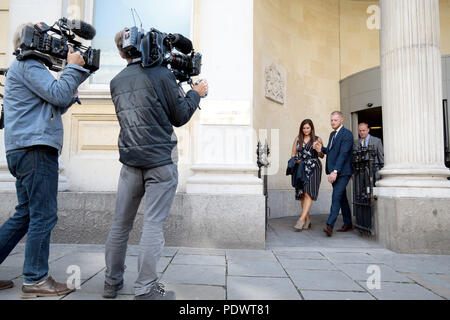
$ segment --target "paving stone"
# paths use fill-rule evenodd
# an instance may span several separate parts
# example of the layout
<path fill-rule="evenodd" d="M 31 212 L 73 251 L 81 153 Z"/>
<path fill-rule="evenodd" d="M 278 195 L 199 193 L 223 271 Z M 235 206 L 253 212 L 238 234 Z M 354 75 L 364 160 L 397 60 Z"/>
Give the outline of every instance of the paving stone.
<path fill-rule="evenodd" d="M 173 247 L 164 247 L 161 254 L 161 257 L 172 257 L 177 253 L 178 249 L 179 248 Z M 138 256 L 139 254 L 139 250 L 140 246 L 138 245 L 129 245 L 127 248 L 127 256 Z"/>
<path fill-rule="evenodd" d="M 311 270 L 289 269 L 287 271 L 296 286 L 301 290 L 321 290 L 344 291 L 365 291 L 359 285 L 340 271 Z"/>
<path fill-rule="evenodd" d="M 319 252 L 291 251 L 274 250 L 274 254 L 279 258 L 293 259 L 312 260 L 320 260 L 327 259 Z"/>
<path fill-rule="evenodd" d="M 10 254 L 11 255 L 13 255 L 19 253 L 24 253 L 25 249 L 25 245 L 24 243 L 21 243 L 17 244 L 15 248 L 14 248 Z"/>
<path fill-rule="evenodd" d="M 175 265 L 171 264 L 167 269 L 161 278 L 161 282 L 165 283 L 176 284 L 184 284 L 207 285 L 212 285 L 225 286 L 225 266 L 208 266 L 186 265 Z"/>
<path fill-rule="evenodd" d="M 169 284 L 165 284 L 165 290 L 169 291 L 174 291 L 176 294 L 176 300 L 225 300 L 225 294 L 226 296 L 225 288 L 221 286 L 194 285 Z"/>
<path fill-rule="evenodd" d="M 276 260 L 274 255 L 271 251 L 257 250 L 239 250 L 233 249 L 235 250 L 226 250 L 226 256 L 227 260 L 240 260 L 244 259 L 259 260 Z"/>
<path fill-rule="evenodd" d="M 83 283 L 80 289 L 76 291 L 81 294 L 96 294 L 101 297 L 102 293 L 103 293 L 105 277 L 104 272 L 101 272 L 91 279 Z M 125 272 L 124 277 L 124 287 L 119 293 L 121 294 L 134 295 L 135 290 L 134 289 L 134 282 L 136 279 L 136 274 L 132 273 Z"/>
<path fill-rule="evenodd" d="M 226 251 L 224 250 L 226 249 L 217 249 L 199 248 L 180 248 L 177 254 L 180 255 L 201 255 L 220 256 L 225 256 Z"/>
<path fill-rule="evenodd" d="M 280 261 L 283 267 L 288 270 L 294 269 L 313 270 L 337 270 L 338 268 L 327 260 L 311 260 L 289 259 L 284 259 L 280 258 Z"/>
<path fill-rule="evenodd" d="M 105 245 L 93 244 L 83 244 L 71 245 L 57 244 L 53 244 L 51 248 L 54 250 L 66 251 L 87 252 L 103 253 L 104 255 L 105 249 Z"/>
<path fill-rule="evenodd" d="M 67 273 L 67 269 L 71 266 L 79 266 L 81 273 L 81 279 L 86 280 L 92 277 L 101 271 L 105 269 L 105 259 L 103 253 L 97 253 L 81 252 L 74 254 L 68 255 L 50 264 L 50 269 L 49 274 L 54 277 L 55 280 L 59 282 L 63 282 L 71 275 Z"/>
<path fill-rule="evenodd" d="M 1 267 L 14 267 L 23 266 L 24 262 L 24 254 L 16 254 L 14 255 L 10 255 L 5 259 L 1 265 Z"/>
<path fill-rule="evenodd" d="M 275 277 L 286 278 L 287 276 L 281 265 L 275 260 L 266 260 L 250 259 L 247 258 L 243 259 L 237 259 L 228 261 L 228 276 L 242 276 L 265 277 Z"/>
<path fill-rule="evenodd" d="M 443 257 L 434 257 L 430 255 L 426 256 L 422 255 L 413 255 L 391 254 L 370 254 L 376 256 L 382 263 L 390 266 L 395 270 L 403 273 L 424 274 L 445 274 L 450 275 L 450 260 L 446 260 L 449 258 Z"/>
<path fill-rule="evenodd" d="M 79 291 L 81 293 L 96 293 L 100 295 L 103 293 L 105 277 L 105 273 L 106 272 L 102 271 L 92 278 L 88 280 L 83 282 Z M 133 271 L 126 270 L 124 274 L 124 287 L 120 290 L 119 294 L 134 295 L 135 291 L 134 285 L 136 280 L 138 276 L 137 272 Z M 158 272 L 158 278 L 162 277 L 162 273 Z"/>
<path fill-rule="evenodd" d="M 298 217 L 288 217 L 269 220 L 269 230 L 267 235 L 266 248 L 273 249 L 283 247 L 297 247 L 306 248 L 310 247 L 333 248 L 342 250 L 342 248 L 381 248 L 379 244 L 369 239 L 361 237 L 357 231 L 342 233 L 335 232 L 332 238 L 327 238 L 325 234 L 322 230 L 329 215 L 321 215 L 312 215 L 312 222 L 313 226 L 312 230 L 305 231 L 300 233 L 292 231 L 292 229 Z M 340 227 L 342 224 L 341 217 L 335 226 Z"/>
<path fill-rule="evenodd" d="M 24 262 L 25 256 L 24 252 L 21 251 L 14 254 L 10 254 L 1 265 L 2 266 L 8 267 L 15 266 L 23 266 Z M 51 263 L 55 261 L 68 254 L 69 252 L 70 251 L 66 251 L 54 250 L 50 249 L 49 258 L 49 263 Z"/>
<path fill-rule="evenodd" d="M 375 248 L 383 248 L 375 242 L 366 240 L 359 242 L 355 238 L 359 235 L 352 235 L 351 237 L 345 238 L 346 237 L 339 238 L 340 236 L 334 233 L 332 238 L 327 238 L 324 232 L 322 232 L 323 238 L 318 242 L 318 246 L 328 248 L 342 250 L 342 248 L 368 249 Z"/>
<path fill-rule="evenodd" d="M 65 299 L 62 300 L 79 300 L 77 301 L 84 300 L 105 300 L 109 301 L 126 300 L 133 300 L 135 296 L 133 295 L 119 295 L 114 299 L 107 299 L 103 298 L 101 294 L 90 293 L 86 293 L 74 292 L 63 298 Z"/>
<path fill-rule="evenodd" d="M 289 278 L 284 279 L 247 277 L 243 277 L 227 276 L 227 290 L 228 300 L 301 300 L 301 297 Z"/>
<path fill-rule="evenodd" d="M 366 282 L 362 281 L 363 282 L 359 282 L 368 292 L 380 300 L 443 300 L 443 298 L 424 288 L 416 284 L 408 283 L 381 282 L 381 286 L 380 289 L 368 289 Z"/>
<path fill-rule="evenodd" d="M 390 282 L 412 282 L 412 280 L 397 272 L 393 269 L 388 266 L 381 264 L 336 264 L 337 268 L 341 270 L 350 277 L 354 280 L 362 281 L 366 281 L 374 272 L 367 273 L 369 267 L 374 266 L 379 266 L 380 270 L 381 281 Z"/>
<path fill-rule="evenodd" d="M 371 256 L 366 253 L 362 253 L 352 252 L 348 253 L 344 252 L 324 252 L 325 257 L 327 258 L 334 263 L 347 263 L 351 264 L 358 263 L 375 263 L 377 262 L 375 258 Z"/>
<path fill-rule="evenodd" d="M 179 248 L 173 247 L 164 247 L 161 256 L 164 257 L 173 257 L 178 252 Z"/>
<path fill-rule="evenodd" d="M 138 261 L 138 257 L 136 256 L 127 256 L 125 261 L 126 271 L 126 272 L 130 272 L 137 273 L 138 269 L 137 265 Z M 161 257 L 158 262 L 157 267 L 157 272 L 162 273 L 166 269 L 172 258 L 170 257 Z"/>
<path fill-rule="evenodd" d="M 225 266 L 226 261 L 224 256 L 216 256 L 194 255 L 183 255 L 177 254 L 178 255 L 173 259 L 172 264 L 198 265 L 212 265 Z"/>
<path fill-rule="evenodd" d="M 406 274 L 408 277 L 416 282 L 420 285 L 432 291 L 438 295 L 447 299 L 450 299 L 450 275 L 444 275 L 422 274 Z"/>
<path fill-rule="evenodd" d="M 357 292 L 335 291 L 312 291 L 302 290 L 301 293 L 305 300 L 375 300 L 375 298 L 369 294 L 365 292 Z"/>
<path fill-rule="evenodd" d="M 23 268 L 21 267 L 8 267 L 1 265 L 0 268 L 0 279 L 7 280 L 12 280 L 22 276 L 23 270 Z"/>

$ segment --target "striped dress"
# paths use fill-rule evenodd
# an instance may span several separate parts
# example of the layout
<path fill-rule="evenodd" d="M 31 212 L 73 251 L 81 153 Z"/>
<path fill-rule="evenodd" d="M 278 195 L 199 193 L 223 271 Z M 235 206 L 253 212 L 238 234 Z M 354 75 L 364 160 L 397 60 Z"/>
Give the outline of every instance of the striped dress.
<path fill-rule="evenodd" d="M 300 147 L 300 142 L 297 143 L 297 157 L 305 162 L 305 173 L 308 179 L 305 183 L 303 188 L 303 192 L 306 193 L 315 201 L 318 199 L 319 191 L 322 175 L 322 164 L 318 156 L 317 151 L 312 148 L 312 142 L 311 140 L 305 145 L 303 142 L 303 147 Z"/>

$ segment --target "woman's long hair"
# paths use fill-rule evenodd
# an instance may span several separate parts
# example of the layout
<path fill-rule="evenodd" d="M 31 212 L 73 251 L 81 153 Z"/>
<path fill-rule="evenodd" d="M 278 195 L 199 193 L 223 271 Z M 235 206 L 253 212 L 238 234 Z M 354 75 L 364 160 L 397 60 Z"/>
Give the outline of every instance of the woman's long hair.
<path fill-rule="evenodd" d="M 301 123 L 299 131 L 299 140 L 300 150 L 304 149 L 303 148 L 304 135 L 303 130 L 304 126 L 307 124 L 311 127 L 311 131 L 310 135 L 311 139 L 311 143 L 313 143 L 318 139 L 316 138 L 314 125 L 312 121 L 313 120 L 307 119 Z"/>

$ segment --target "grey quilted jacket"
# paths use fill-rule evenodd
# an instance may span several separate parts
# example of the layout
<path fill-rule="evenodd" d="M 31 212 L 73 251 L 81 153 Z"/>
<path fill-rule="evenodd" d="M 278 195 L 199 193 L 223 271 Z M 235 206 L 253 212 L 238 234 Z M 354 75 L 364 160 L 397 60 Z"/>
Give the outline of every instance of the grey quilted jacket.
<path fill-rule="evenodd" d="M 110 86 L 112 98 L 120 126 L 119 144 L 120 162 L 128 166 L 144 169 L 150 169 L 178 162 L 177 143 L 177 138 L 174 132 L 173 126 L 180 127 L 188 123 L 198 107 L 200 102 L 200 96 L 196 91 L 192 90 L 185 95 L 181 92 L 171 71 L 162 66 L 150 68 L 142 68 L 140 64 L 130 64 L 111 81 Z"/>

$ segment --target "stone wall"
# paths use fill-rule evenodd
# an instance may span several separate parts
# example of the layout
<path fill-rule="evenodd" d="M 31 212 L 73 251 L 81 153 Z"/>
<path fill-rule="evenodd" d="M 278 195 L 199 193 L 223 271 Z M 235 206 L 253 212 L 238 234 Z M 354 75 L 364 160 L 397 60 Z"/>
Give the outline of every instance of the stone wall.
<path fill-rule="evenodd" d="M 259 129 L 268 129 L 270 138 L 270 130 L 279 130 L 280 139 L 279 144 L 279 151 L 272 160 L 272 170 L 279 168 L 277 172 L 269 176 L 269 188 L 276 190 L 290 190 L 290 180 L 285 175 L 286 164 L 290 157 L 294 139 L 298 132 L 299 126 L 302 120 L 308 118 L 312 119 L 315 124 L 317 134 L 327 141 L 329 132 L 329 114 L 339 107 L 339 0 L 321 1 L 309 1 L 305 0 L 293 1 L 286 0 L 276 1 L 261 0 L 254 2 L 254 80 L 254 128 Z M 280 66 L 286 71 L 286 98 L 284 104 L 280 104 L 265 97 L 265 69 L 273 64 Z M 275 153 L 278 148 L 272 146 Z M 280 159 L 275 164 L 274 159 Z M 324 182 L 323 187 L 328 188 Z"/>
<path fill-rule="evenodd" d="M 371 16 L 375 14 L 375 11 L 369 11 L 372 13 L 367 13 L 367 9 L 371 6 L 378 6 L 380 1 L 366 1 L 340 0 L 340 78 L 343 79 L 355 73 L 380 65 L 379 28 L 369 29 L 368 24 L 368 19 L 372 19 Z"/>
<path fill-rule="evenodd" d="M 261 195 L 191 195 L 180 193 L 175 197 L 171 211 L 164 227 L 166 246 L 249 249 L 265 249 L 265 243 L 265 198 Z M 95 244 L 105 244 L 113 220 L 116 194 L 111 192 L 101 193 L 82 193 L 60 192 L 58 196 L 58 222 L 52 234 L 52 243 Z M 9 192 L 0 192 L 0 226 L 14 213 L 17 199 L 15 193 Z M 129 244 L 139 244 L 143 221 L 144 199 L 136 217 L 133 230 L 130 234 Z"/>

